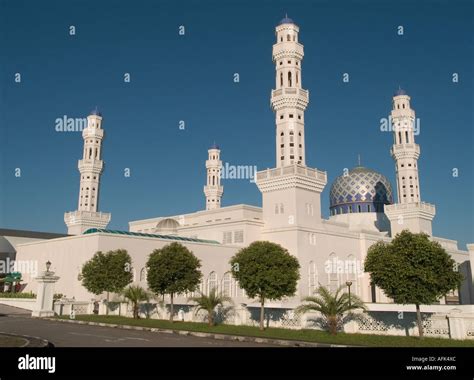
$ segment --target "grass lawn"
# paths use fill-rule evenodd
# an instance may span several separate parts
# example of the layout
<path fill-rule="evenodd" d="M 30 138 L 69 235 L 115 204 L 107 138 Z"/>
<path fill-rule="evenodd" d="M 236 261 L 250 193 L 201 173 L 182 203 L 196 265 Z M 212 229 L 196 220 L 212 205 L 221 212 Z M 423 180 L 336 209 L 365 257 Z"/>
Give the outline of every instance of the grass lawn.
<path fill-rule="evenodd" d="M 184 322 L 179 321 L 172 323 L 167 320 L 149 319 L 134 319 L 126 317 L 117 316 L 93 315 L 76 315 L 76 320 L 123 325 L 141 326 L 151 328 L 157 328 L 233 335 L 270 338 L 301 341 L 358 346 L 387 347 L 474 347 L 474 340 L 457 340 L 437 338 L 425 338 L 422 340 L 416 337 L 394 336 L 385 336 L 369 334 L 354 334 L 338 333 L 335 337 L 324 331 L 312 330 L 294 330 L 278 328 L 269 328 L 264 331 L 260 331 L 257 327 L 245 326 L 223 325 L 223 324 L 211 327 L 204 323 Z M 69 319 L 69 316 L 61 316 L 60 319 Z"/>
<path fill-rule="evenodd" d="M 19 337 L 12 336 L 6 335 L 0 335 L 0 347 L 21 347 L 25 345 L 28 341 L 26 339 Z"/>

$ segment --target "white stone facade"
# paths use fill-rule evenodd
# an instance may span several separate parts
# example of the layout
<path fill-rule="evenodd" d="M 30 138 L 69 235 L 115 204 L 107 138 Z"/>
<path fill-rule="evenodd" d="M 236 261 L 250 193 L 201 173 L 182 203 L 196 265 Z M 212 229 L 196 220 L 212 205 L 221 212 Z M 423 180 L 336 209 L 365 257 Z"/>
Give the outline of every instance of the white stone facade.
<path fill-rule="evenodd" d="M 145 263 L 150 252 L 179 238 L 201 239 L 197 241 L 181 241 L 202 261 L 203 282 L 200 289 L 204 291 L 216 287 L 234 298 L 235 302 L 256 305 L 256 300 L 249 300 L 231 277 L 229 260 L 240 248 L 258 240 L 269 240 L 280 244 L 299 260 L 301 277 L 295 296 L 267 305 L 276 308 L 292 308 L 299 304 L 302 297 L 311 295 L 321 284 L 333 289 L 352 281 L 351 293 L 359 295 L 365 302 L 391 303 L 381 290 L 371 287 L 368 274 L 363 272 L 363 264 L 369 247 L 378 241 L 390 241 L 395 234 L 403 229 L 431 234 L 431 222 L 435 214 L 435 206 L 422 202 L 419 187 L 417 160 L 419 153 L 410 124 L 416 116 L 410 105 L 410 98 L 405 94 L 395 95 L 393 103 L 392 117 L 396 124 L 392 154 L 396 163 L 398 203 L 392 204 L 385 199 L 385 209 L 362 209 L 360 202 L 367 202 L 372 189 L 367 185 L 367 195 L 356 194 L 353 205 L 325 220 L 321 215 L 321 195 L 327 183 L 327 172 L 305 166 L 304 111 L 309 101 L 308 91 L 301 88 L 303 46 L 299 41 L 299 27 L 288 19 L 284 19 L 276 29 L 277 41 L 273 47 L 273 60 L 276 66 L 276 86 L 271 95 L 271 103 L 276 115 L 276 167 L 257 172 L 256 183 L 262 194 L 262 207 L 246 205 L 220 206 L 223 189 L 218 174 L 221 166 L 219 149 L 213 148 L 208 151 L 207 170 L 207 184 L 204 189 L 206 204 L 205 210 L 186 214 L 130 221 L 129 231 L 138 235 L 130 236 L 104 231 L 83 235 L 22 244 L 17 247 L 17 258 L 52 262 L 52 269 L 61 277 L 56 285 L 57 291 L 77 300 L 88 300 L 94 297 L 83 288 L 78 278 L 82 265 L 98 251 L 126 249 L 132 257 L 136 283 L 146 287 Z M 91 159 L 87 173 L 98 176 L 95 180 L 81 178 L 81 195 L 78 212 L 81 222 L 74 228 L 71 215 L 67 217 L 71 233 L 80 234 L 87 227 L 103 228 L 108 222 L 107 217 L 97 213 L 97 203 L 85 205 L 83 187 L 98 189 L 102 162 L 100 158 L 100 139 L 88 144 L 88 131 L 85 138 L 84 162 Z M 466 275 L 474 265 L 474 249 L 471 245 L 468 251 L 459 250 L 455 241 L 432 237 L 441 243 Z M 474 303 L 472 279 L 468 278 L 460 290 L 460 303 Z M 94 137 L 103 136 L 99 131 L 101 118 L 93 117 L 90 122 L 96 122 Z M 26 277 L 28 289 L 35 289 L 34 279 Z M 187 302 L 184 296 L 175 303 Z M 362 171 L 360 176 L 369 175 L 369 171 Z"/>

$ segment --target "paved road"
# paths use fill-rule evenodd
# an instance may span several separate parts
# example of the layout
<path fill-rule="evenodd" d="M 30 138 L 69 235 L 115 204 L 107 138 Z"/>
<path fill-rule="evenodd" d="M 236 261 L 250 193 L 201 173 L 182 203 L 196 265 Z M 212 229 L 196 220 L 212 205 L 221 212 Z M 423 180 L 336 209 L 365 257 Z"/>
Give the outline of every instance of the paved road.
<path fill-rule="evenodd" d="M 30 312 L 20 309 L 0 304 L 0 332 L 39 337 L 50 341 L 57 347 L 263 347 L 268 345 L 249 342 L 227 341 L 165 333 L 160 333 L 83 325 L 30 318 Z"/>

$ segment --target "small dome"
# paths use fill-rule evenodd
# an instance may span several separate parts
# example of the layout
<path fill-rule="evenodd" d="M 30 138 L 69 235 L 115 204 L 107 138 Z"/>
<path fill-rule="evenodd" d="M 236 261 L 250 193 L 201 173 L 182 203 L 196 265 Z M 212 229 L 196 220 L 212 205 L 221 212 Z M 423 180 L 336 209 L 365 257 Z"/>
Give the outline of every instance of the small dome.
<path fill-rule="evenodd" d="M 394 94 L 394 96 L 407 95 L 406 91 L 401 88 L 399 88 Z"/>
<path fill-rule="evenodd" d="M 214 142 L 209 149 L 220 149 L 218 145 Z"/>
<path fill-rule="evenodd" d="M 279 23 L 278 25 L 287 24 L 295 24 L 293 20 L 292 19 L 287 17 L 286 15 Z"/>
<path fill-rule="evenodd" d="M 90 115 L 102 116 L 102 115 L 99 111 L 97 106 L 95 109 L 90 112 Z"/>
<path fill-rule="evenodd" d="M 383 212 L 384 205 L 393 203 L 393 194 L 391 185 L 388 179 L 381 174 L 371 169 L 362 166 L 358 166 L 348 171 L 347 175 L 342 175 L 336 178 L 331 186 L 330 195 L 330 207 L 331 215 L 346 213 L 371 212 Z"/>
<path fill-rule="evenodd" d="M 158 233 L 169 234 L 173 234 L 177 233 L 177 228 L 179 227 L 179 223 L 174 219 L 170 218 L 165 218 L 158 222 L 157 226 L 155 231 Z"/>

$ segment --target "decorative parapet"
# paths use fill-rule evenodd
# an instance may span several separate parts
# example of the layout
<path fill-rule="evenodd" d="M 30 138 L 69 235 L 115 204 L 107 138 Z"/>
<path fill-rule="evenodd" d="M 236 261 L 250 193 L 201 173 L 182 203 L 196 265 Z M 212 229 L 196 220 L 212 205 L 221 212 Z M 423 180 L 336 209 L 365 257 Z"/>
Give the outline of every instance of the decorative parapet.
<path fill-rule="evenodd" d="M 285 189 L 284 188 L 298 187 L 321 192 L 324 188 L 327 182 L 327 172 L 322 171 L 297 164 L 277 168 L 264 170 L 257 173 L 257 185 L 262 192 Z"/>
<path fill-rule="evenodd" d="M 84 226 L 83 230 L 90 228 L 105 228 L 111 220 L 111 213 L 98 212 L 84 211 L 72 211 L 64 214 L 64 220 L 66 224 L 69 228 L 73 226 Z"/>
<path fill-rule="evenodd" d="M 271 97 L 271 104 L 272 108 L 276 111 L 283 107 L 292 106 L 302 110 L 305 110 L 309 102 L 309 91 L 299 88 L 280 88 L 282 89 L 272 90 Z"/>
<path fill-rule="evenodd" d="M 90 172 L 94 174 L 101 174 L 101 173 L 103 169 L 103 161 L 101 160 L 93 159 L 95 160 L 86 159 L 82 159 L 78 161 L 78 168 L 80 172 L 81 173 L 86 172 Z"/>
<path fill-rule="evenodd" d="M 302 61 L 304 54 L 304 49 L 303 45 L 297 42 L 292 41 L 284 42 L 275 44 L 272 51 L 273 61 L 277 61 L 286 57 L 295 57 Z"/>
<path fill-rule="evenodd" d="M 269 169 L 257 172 L 257 181 L 286 175 L 295 174 L 300 174 L 315 178 L 323 181 L 327 182 L 327 173 L 324 171 L 322 171 L 297 164 L 293 164 L 295 165 L 291 165 L 277 168 Z"/>
<path fill-rule="evenodd" d="M 420 148 L 418 144 L 396 144 L 391 147 L 391 148 L 390 152 L 392 157 L 397 157 L 395 158 L 400 159 L 406 157 L 415 157 L 417 160 L 420 154 Z"/>
<path fill-rule="evenodd" d="M 435 205 L 429 203 L 423 202 L 412 202 L 410 203 L 399 203 L 385 206 L 385 212 L 387 213 L 401 211 L 405 211 L 409 212 L 411 211 L 416 212 L 423 211 L 429 214 L 434 216 L 436 212 Z"/>

